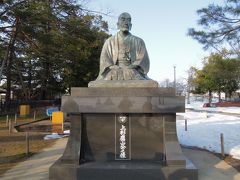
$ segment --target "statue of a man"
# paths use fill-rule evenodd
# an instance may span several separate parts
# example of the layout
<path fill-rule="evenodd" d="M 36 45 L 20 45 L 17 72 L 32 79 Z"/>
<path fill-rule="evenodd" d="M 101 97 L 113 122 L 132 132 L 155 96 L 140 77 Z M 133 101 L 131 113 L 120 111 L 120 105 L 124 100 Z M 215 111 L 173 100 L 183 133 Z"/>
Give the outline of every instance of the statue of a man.
<path fill-rule="evenodd" d="M 144 41 L 140 38 L 132 35 L 129 31 L 130 31 L 132 26 L 131 22 L 131 18 L 130 14 L 125 12 L 119 16 L 117 24 L 119 31 L 117 34 L 107 39 L 102 49 L 100 60 L 100 71 L 97 80 L 144 80 L 148 79 L 147 74 L 149 70 L 149 59 L 145 45 Z"/>

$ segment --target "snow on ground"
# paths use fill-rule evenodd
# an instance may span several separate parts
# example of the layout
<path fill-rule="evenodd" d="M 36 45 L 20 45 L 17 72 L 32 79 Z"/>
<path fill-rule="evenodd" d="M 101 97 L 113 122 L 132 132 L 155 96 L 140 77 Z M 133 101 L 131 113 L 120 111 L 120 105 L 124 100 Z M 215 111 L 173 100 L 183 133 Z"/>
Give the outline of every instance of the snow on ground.
<path fill-rule="evenodd" d="M 190 105 L 186 105 L 186 108 L 189 108 L 197 110 L 206 110 L 210 112 L 195 112 L 186 110 L 186 113 L 180 113 L 176 114 L 183 117 L 182 120 L 177 120 L 177 131 L 179 142 L 183 145 L 189 146 L 193 146 L 208 150 L 214 152 L 221 153 L 220 134 L 223 133 L 224 137 L 224 143 L 225 153 L 232 155 L 235 159 L 240 159 L 240 116 L 239 117 L 236 115 L 225 115 L 217 113 L 212 112 L 223 112 L 238 113 L 240 114 L 240 107 L 216 108 L 202 108 L 203 102 L 196 101 L 192 101 Z M 185 122 L 183 119 L 187 119 L 187 131 L 185 131 Z"/>
<path fill-rule="evenodd" d="M 54 133 L 44 136 L 44 140 L 55 139 L 64 138 L 62 137 L 66 137 L 69 135 L 61 135 L 57 133 Z"/>
<path fill-rule="evenodd" d="M 203 107 L 203 104 L 208 102 L 208 100 L 204 99 L 206 100 L 200 101 L 195 101 L 191 100 L 189 105 L 186 102 L 186 108 L 189 109 L 199 110 L 213 112 L 224 112 L 233 113 L 240 114 L 240 107 L 207 107 L 209 108 Z M 214 99 L 213 102 L 217 102 L 218 101 Z"/>

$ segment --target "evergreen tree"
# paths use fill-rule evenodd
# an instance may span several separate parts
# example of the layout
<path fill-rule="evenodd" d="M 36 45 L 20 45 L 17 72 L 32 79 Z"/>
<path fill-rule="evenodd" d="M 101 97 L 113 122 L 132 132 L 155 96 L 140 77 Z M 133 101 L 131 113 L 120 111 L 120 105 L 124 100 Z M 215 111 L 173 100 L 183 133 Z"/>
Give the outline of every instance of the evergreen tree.
<path fill-rule="evenodd" d="M 224 59 L 221 54 L 214 53 L 216 54 L 211 54 L 204 63 L 203 67 L 200 71 L 196 69 L 195 74 L 193 81 L 192 81 L 196 88 L 194 93 L 204 93 L 208 92 L 209 94 L 209 102 L 211 102 L 212 92 L 217 92 L 219 95 L 219 101 L 220 99 L 220 92 L 224 92 L 231 97 L 232 93 L 238 89 L 239 87 L 239 75 L 240 63 L 238 60 L 234 59 Z"/>
<path fill-rule="evenodd" d="M 206 8 L 199 9 L 197 12 L 200 17 L 198 23 L 202 28 L 197 30 L 193 28 L 189 29 L 188 34 L 200 43 L 203 44 L 205 49 L 212 48 L 216 49 L 220 54 L 221 49 L 225 48 L 229 50 L 228 52 L 231 54 L 237 55 L 237 57 L 240 57 L 240 19 L 240 9 L 239 11 L 240 4 L 240 0 L 225 0 L 225 4 L 221 5 L 211 4 Z"/>
<path fill-rule="evenodd" d="M 15 86 L 15 94 L 18 98 L 31 99 L 44 99 L 51 98 L 58 93 L 62 93 L 68 88 L 75 86 L 86 86 L 89 81 L 95 79 L 98 73 L 98 66 L 100 53 L 104 40 L 108 37 L 107 30 L 107 24 L 100 15 L 95 15 L 89 14 L 83 11 L 81 6 L 74 1 L 70 0 L 60 0 L 56 1 L 48 0 L 29 0 L 21 1 L 7 0 L 0 4 L 0 52 L 6 52 L 0 55 L 2 58 L 3 74 L 1 77 L 7 78 L 6 84 L 7 88 L 7 100 L 10 100 L 10 92 Z"/>

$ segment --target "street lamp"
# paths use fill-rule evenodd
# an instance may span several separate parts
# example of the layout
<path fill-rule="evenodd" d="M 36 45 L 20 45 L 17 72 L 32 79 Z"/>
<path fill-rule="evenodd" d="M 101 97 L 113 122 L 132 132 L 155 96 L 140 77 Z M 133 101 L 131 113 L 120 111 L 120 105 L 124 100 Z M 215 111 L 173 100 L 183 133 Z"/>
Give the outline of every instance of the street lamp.
<path fill-rule="evenodd" d="M 174 83 L 175 93 L 176 95 L 176 65 L 172 66 L 174 67 Z"/>

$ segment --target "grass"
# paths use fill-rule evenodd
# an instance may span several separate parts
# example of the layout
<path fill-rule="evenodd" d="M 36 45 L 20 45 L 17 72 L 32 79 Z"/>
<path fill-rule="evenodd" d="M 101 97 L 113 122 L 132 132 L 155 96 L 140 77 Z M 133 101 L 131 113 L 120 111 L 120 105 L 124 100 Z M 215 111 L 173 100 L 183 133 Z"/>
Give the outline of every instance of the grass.
<path fill-rule="evenodd" d="M 13 132 L 9 133 L 8 126 L 6 122 L 6 116 L 1 116 L 0 119 L 0 176 L 4 174 L 6 171 L 14 166 L 18 163 L 25 160 L 34 154 L 39 152 L 44 148 L 52 146 L 55 142 L 57 140 L 44 140 L 43 138 L 46 134 L 47 133 L 35 132 L 29 132 L 29 149 L 30 151 L 29 156 L 26 156 L 26 133 L 24 132 Z M 17 120 L 17 124 L 22 124 L 26 123 L 33 122 L 33 116 L 28 116 L 30 117 L 18 117 Z M 46 114 L 40 114 L 36 116 L 36 120 L 46 118 Z M 8 117 L 10 121 L 11 118 L 12 125 L 15 125 L 14 120 L 16 115 L 12 115 Z"/>

